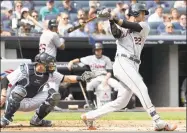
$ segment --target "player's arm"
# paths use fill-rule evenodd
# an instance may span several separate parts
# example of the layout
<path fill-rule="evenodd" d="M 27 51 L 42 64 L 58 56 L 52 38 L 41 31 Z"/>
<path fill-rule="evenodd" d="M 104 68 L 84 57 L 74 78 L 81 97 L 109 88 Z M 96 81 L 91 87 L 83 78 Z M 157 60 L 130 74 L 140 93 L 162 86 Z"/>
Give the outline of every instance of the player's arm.
<path fill-rule="evenodd" d="M 111 22 L 115 23 L 120 26 L 124 28 L 130 29 L 137 32 L 141 32 L 142 28 L 143 29 L 141 25 L 139 23 L 126 21 L 122 19 L 119 19 L 115 17 L 112 17 L 112 19 L 111 17 L 109 21 L 113 21 Z"/>
<path fill-rule="evenodd" d="M 53 42 L 58 49 L 63 50 L 65 49 L 65 40 L 64 39 L 59 37 L 57 33 L 55 35 L 54 33 Z"/>
<path fill-rule="evenodd" d="M 77 58 L 72 60 L 68 63 L 68 69 L 71 70 L 73 64 L 79 63 L 81 61 L 79 60 L 81 59 Z"/>
<path fill-rule="evenodd" d="M 2 107 L 4 104 L 6 100 L 6 98 L 8 86 L 9 83 L 13 86 L 20 80 L 24 78 L 24 70 L 21 66 L 21 64 L 19 68 L 18 68 L 14 71 L 5 77 L 1 80 L 1 97 L 0 106 Z"/>

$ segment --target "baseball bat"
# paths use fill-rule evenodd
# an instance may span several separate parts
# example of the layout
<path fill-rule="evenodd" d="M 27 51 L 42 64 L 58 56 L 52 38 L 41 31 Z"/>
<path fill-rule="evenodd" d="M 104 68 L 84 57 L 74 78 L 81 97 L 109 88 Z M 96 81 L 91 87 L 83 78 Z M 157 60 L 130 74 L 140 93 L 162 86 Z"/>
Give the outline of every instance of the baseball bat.
<path fill-rule="evenodd" d="M 89 105 L 88 99 L 85 92 L 81 82 L 79 82 L 79 84 L 81 88 L 83 95 L 87 105 Z"/>
<path fill-rule="evenodd" d="M 69 33 L 70 33 L 82 27 L 83 25 L 81 24 L 79 24 L 79 25 L 71 27 L 66 31 Z M 93 17 L 87 20 L 86 21 L 84 24 L 84 25 L 88 23 L 92 21 L 98 17 L 96 16 Z"/>

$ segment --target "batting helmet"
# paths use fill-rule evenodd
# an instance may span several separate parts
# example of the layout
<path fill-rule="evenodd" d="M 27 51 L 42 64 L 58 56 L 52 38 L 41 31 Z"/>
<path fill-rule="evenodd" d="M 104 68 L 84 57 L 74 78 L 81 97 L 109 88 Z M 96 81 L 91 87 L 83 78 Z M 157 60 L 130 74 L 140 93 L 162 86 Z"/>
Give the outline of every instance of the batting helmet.
<path fill-rule="evenodd" d="M 145 15 L 148 15 L 149 13 L 145 5 L 140 3 L 136 3 L 136 4 L 131 5 L 129 9 L 128 16 L 131 16 L 138 17 L 140 13 L 140 11 L 145 11 Z"/>
<path fill-rule="evenodd" d="M 48 26 L 48 27 L 51 31 L 53 27 L 57 27 L 58 25 L 56 20 L 54 19 L 50 20 L 49 19 Z"/>
<path fill-rule="evenodd" d="M 97 42 L 96 44 L 95 42 L 94 49 L 94 50 L 97 49 L 103 49 L 103 47 L 102 43 Z"/>

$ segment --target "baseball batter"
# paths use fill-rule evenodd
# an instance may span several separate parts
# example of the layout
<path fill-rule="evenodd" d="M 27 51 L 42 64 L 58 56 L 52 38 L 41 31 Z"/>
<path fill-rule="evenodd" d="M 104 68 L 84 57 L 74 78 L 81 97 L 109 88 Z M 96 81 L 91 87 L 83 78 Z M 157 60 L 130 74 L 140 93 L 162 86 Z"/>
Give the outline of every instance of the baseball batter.
<path fill-rule="evenodd" d="M 54 19 L 50 20 L 49 19 L 48 25 L 48 29 L 44 31 L 40 37 L 39 46 L 39 51 L 40 53 L 44 52 L 56 58 L 57 52 L 57 48 L 62 49 L 60 50 L 64 50 L 65 46 L 65 40 L 63 38 L 59 38 L 59 35 L 57 33 L 58 28 L 57 28 L 58 26 L 57 21 Z"/>
<path fill-rule="evenodd" d="M 115 60 L 113 67 L 114 76 L 119 79 L 122 87 L 118 91 L 118 95 L 117 99 L 111 102 L 106 104 L 100 108 L 96 110 L 86 113 L 81 116 L 82 119 L 88 127 L 90 129 L 96 129 L 93 125 L 93 120 L 107 113 L 121 109 L 125 107 L 128 103 L 133 93 L 138 97 L 143 107 L 152 118 L 155 130 L 160 131 L 160 130 L 171 131 L 175 130 L 177 127 L 177 125 L 171 125 L 162 120 L 156 111 L 149 97 L 147 88 L 142 78 L 139 73 L 140 57 L 145 41 L 149 33 L 150 29 L 149 25 L 144 21 L 145 15 L 149 14 L 144 4 L 136 3 L 131 6 L 128 15 L 130 20 L 126 21 L 114 17 L 112 13 L 109 19 L 111 30 L 114 37 L 116 39 L 117 49 Z M 107 13 L 108 10 L 103 10 L 103 12 L 100 12 L 101 16 L 110 14 L 110 12 Z"/>
<path fill-rule="evenodd" d="M 96 77 L 96 78 L 91 79 L 91 81 L 87 83 L 87 87 L 88 96 L 88 100 L 91 102 L 90 105 L 93 105 L 94 95 L 94 89 L 97 89 L 98 85 L 103 84 L 103 86 L 107 86 L 108 85 L 116 91 L 118 90 L 119 86 L 119 82 L 112 78 L 111 79 L 112 64 L 111 59 L 106 56 L 102 54 L 103 45 L 100 43 L 96 43 L 93 49 L 94 55 L 92 55 L 80 58 L 81 59 L 75 59 L 69 62 L 68 67 L 70 71 L 72 66 L 72 65 L 79 62 L 83 63 L 84 65 L 88 65 L 93 73 L 95 73 Z"/>
<path fill-rule="evenodd" d="M 24 111 L 31 111 L 36 110 L 36 112 L 32 119 L 31 118 L 30 124 L 33 126 L 48 126 L 46 127 L 52 126 L 51 121 L 45 120 L 42 119 L 47 116 L 59 102 L 61 97 L 59 92 L 58 94 L 58 88 L 54 88 L 54 87 L 59 86 L 60 83 L 65 82 L 71 83 L 75 83 L 79 81 L 86 81 L 84 80 L 84 76 L 72 76 L 74 75 L 65 76 L 61 74 L 56 71 L 55 59 L 52 56 L 45 53 L 42 53 L 37 55 L 35 59 L 37 63 L 31 64 L 23 64 L 19 67 L 13 72 L 6 77 L 2 79 L 1 83 L 1 87 L 4 91 L 1 94 L 1 100 L 0 102 L 1 106 L 4 104 L 6 95 L 6 90 L 8 86 L 9 83 L 13 86 L 10 94 L 8 98 L 7 99 L 6 107 L 4 115 L 1 119 L 1 127 L 5 127 L 5 126 L 9 125 L 9 123 L 13 121 L 12 118 L 14 114 L 17 110 Z M 42 86 L 47 83 L 50 82 L 55 86 L 50 86 L 46 93 L 46 91 L 42 91 Z"/>

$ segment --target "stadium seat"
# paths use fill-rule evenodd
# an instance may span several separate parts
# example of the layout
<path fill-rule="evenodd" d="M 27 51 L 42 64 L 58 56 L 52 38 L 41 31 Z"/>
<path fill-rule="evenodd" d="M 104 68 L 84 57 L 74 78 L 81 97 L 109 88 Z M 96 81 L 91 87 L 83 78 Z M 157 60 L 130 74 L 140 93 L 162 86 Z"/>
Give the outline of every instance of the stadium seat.
<path fill-rule="evenodd" d="M 45 20 L 47 20 L 56 19 L 57 17 L 57 15 L 51 14 L 45 16 Z"/>
<path fill-rule="evenodd" d="M 89 7 L 89 1 L 74 1 L 75 4 L 76 2 L 76 7 L 77 9 L 87 7 Z"/>
<path fill-rule="evenodd" d="M 61 6 L 62 6 L 62 1 L 55 1 L 55 7 L 57 7 L 57 8 Z"/>
<path fill-rule="evenodd" d="M 41 8 L 45 6 L 35 6 L 35 8 L 33 8 L 37 11 L 38 11 L 39 14 Z"/>
<path fill-rule="evenodd" d="M 33 0 L 33 1 L 36 7 L 37 6 L 46 6 L 46 0 Z"/>
<path fill-rule="evenodd" d="M 158 35 L 158 34 L 157 30 L 153 29 L 151 29 L 149 33 L 149 35 Z"/>
<path fill-rule="evenodd" d="M 160 22 L 149 22 L 149 25 L 151 29 L 157 29 L 157 27 L 162 23 Z"/>
<path fill-rule="evenodd" d="M 170 13 L 171 8 L 163 8 L 163 13 Z"/>
<path fill-rule="evenodd" d="M 181 30 L 174 30 L 174 34 L 177 35 L 181 35 Z"/>
<path fill-rule="evenodd" d="M 186 14 L 186 10 L 187 12 L 186 8 L 177 8 L 177 9 L 180 15 L 181 14 Z"/>
<path fill-rule="evenodd" d="M 117 1 L 100 1 L 100 7 L 104 6 L 109 7 L 113 7 L 113 9 L 116 5 Z"/>

